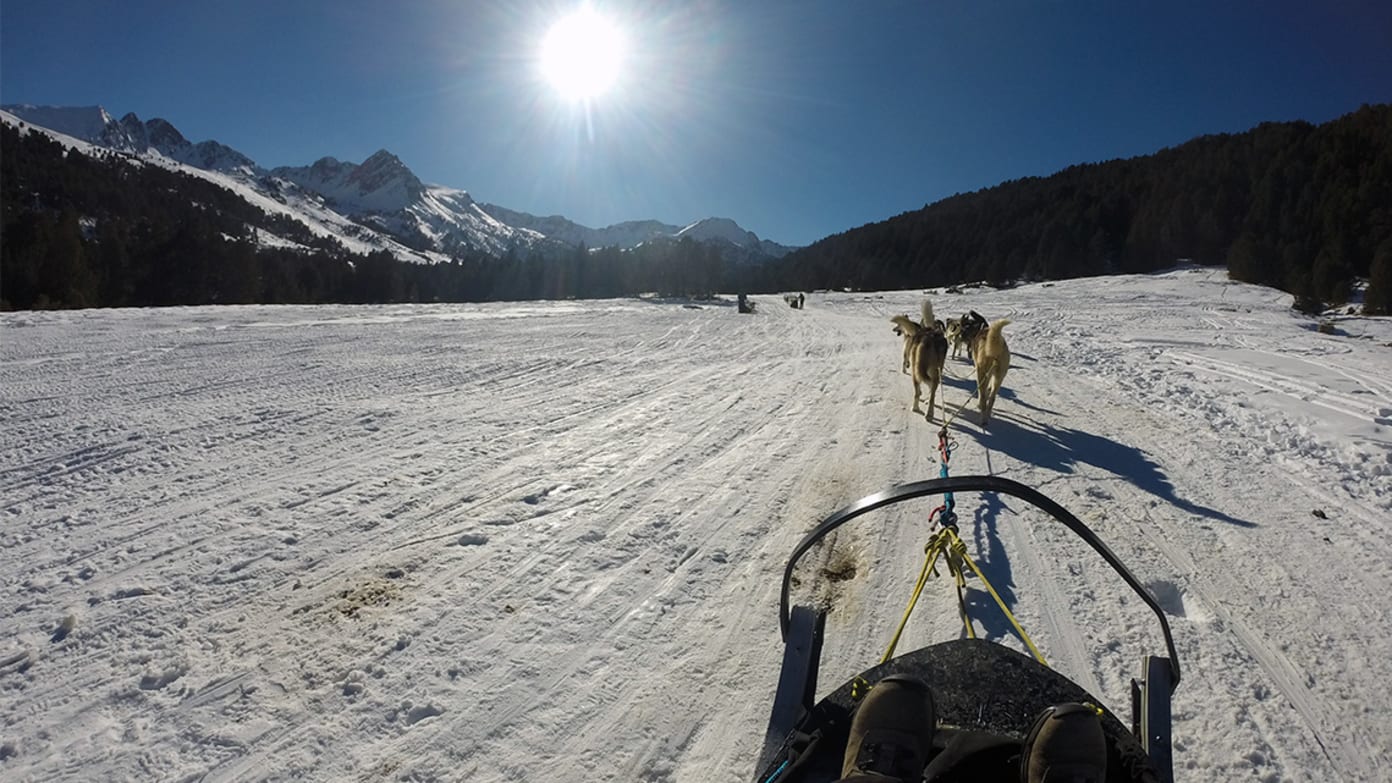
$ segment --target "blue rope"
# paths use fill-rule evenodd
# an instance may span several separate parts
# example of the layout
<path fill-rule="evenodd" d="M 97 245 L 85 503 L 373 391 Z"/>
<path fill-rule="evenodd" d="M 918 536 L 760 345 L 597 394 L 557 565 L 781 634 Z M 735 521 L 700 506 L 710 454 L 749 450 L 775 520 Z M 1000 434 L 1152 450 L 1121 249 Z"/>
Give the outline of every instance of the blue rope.
<path fill-rule="evenodd" d="M 949 468 L 950 456 L 956 447 L 956 443 L 948 439 L 946 427 L 939 434 L 940 441 L 939 445 L 941 454 L 940 469 L 940 478 L 949 478 Z M 954 493 L 947 491 L 944 495 L 944 503 L 941 509 L 942 513 L 940 523 L 945 527 L 952 525 L 956 522 Z"/>

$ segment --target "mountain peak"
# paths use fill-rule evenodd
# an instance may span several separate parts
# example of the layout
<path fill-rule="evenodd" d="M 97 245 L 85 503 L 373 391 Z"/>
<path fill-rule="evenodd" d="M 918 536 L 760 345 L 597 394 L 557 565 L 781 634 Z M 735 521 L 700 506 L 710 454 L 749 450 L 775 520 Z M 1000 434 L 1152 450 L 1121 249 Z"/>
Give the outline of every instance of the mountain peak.
<path fill-rule="evenodd" d="M 425 192 L 425 185 L 397 156 L 385 149 L 379 149 L 360 164 L 344 162 L 332 157 L 321 158 L 308 167 L 283 167 L 275 169 L 273 173 L 325 197 L 342 206 L 358 212 L 393 212 L 404 209 L 419 200 Z"/>
<path fill-rule="evenodd" d="M 405 168 L 404 164 L 397 156 L 383 147 L 364 160 L 362 167 L 398 166 Z"/>
<path fill-rule="evenodd" d="M 369 157 L 350 174 L 347 181 L 358 186 L 362 195 L 375 193 L 387 187 L 399 186 L 412 201 L 424 191 L 424 185 L 398 157 L 382 148 Z"/>
<path fill-rule="evenodd" d="M 68 107 L 18 105 L 2 107 L 20 119 L 99 146 L 140 154 L 154 150 L 172 160 L 206 170 L 251 172 L 256 168 L 255 163 L 240 153 L 218 142 L 206 141 L 193 145 L 167 120 L 158 117 L 143 123 L 135 112 L 129 112 L 116 121 L 102 106 Z"/>
<path fill-rule="evenodd" d="M 169 122 L 161 118 L 153 118 L 145 124 L 146 132 L 151 145 L 159 149 L 181 147 L 189 144 L 188 140 Z"/>
<path fill-rule="evenodd" d="M 742 228 L 733 219 L 712 217 L 700 220 L 685 227 L 677 233 L 677 238 L 688 237 L 703 241 L 722 240 L 740 247 L 756 247 L 761 243 L 757 235 Z"/>
<path fill-rule="evenodd" d="M 100 105 L 80 107 L 44 106 L 25 104 L 16 104 L 0 107 L 22 120 L 70 136 L 89 142 L 96 142 L 109 126 L 115 123 L 114 118 Z"/>
<path fill-rule="evenodd" d="M 351 168 L 355 164 L 348 163 L 331 156 L 325 156 L 316 160 L 308 167 L 307 171 L 320 178 L 330 178 L 342 176 L 346 176 L 345 169 Z M 275 170 L 276 172 L 287 171 L 298 171 L 307 170 L 302 167 L 282 167 Z"/>

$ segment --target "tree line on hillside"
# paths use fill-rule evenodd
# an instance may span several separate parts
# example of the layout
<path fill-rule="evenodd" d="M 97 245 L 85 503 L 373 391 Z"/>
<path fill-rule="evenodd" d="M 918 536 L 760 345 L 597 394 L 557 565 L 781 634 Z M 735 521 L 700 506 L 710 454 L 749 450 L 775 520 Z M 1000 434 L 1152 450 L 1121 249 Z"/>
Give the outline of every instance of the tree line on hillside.
<path fill-rule="evenodd" d="M 403 262 L 384 250 L 365 254 L 350 252 L 336 239 L 316 235 L 301 223 L 283 215 L 266 213 L 230 190 L 206 180 L 140 162 L 121 153 L 101 150 L 91 155 L 67 149 L 46 135 L 5 126 L 0 134 L 0 308 L 13 309 L 263 303 L 353 303 L 438 302 L 615 297 L 650 292 L 666 296 L 701 296 L 733 286 L 761 286 L 759 268 L 725 262 L 717 248 L 688 239 L 646 245 L 634 251 L 576 248 L 510 251 L 500 259 L 481 251 L 461 250 L 444 264 Z M 269 246 L 257 241 L 261 233 L 275 236 L 299 247 Z"/>
<path fill-rule="evenodd" d="M 1355 278 L 1371 278 L 1365 301 L 1368 312 L 1392 313 L 1392 105 L 1370 106 L 1317 127 L 1305 122 L 1267 123 L 1245 133 L 1208 136 L 1140 158 L 1074 166 L 1049 177 L 1023 179 L 947 199 L 884 221 L 831 236 L 774 262 L 776 278 L 788 288 L 904 289 L 982 280 L 992 283 L 1155 271 L 1183 261 L 1227 266 L 1233 279 L 1271 286 L 1327 302 L 1346 302 Z"/>
<path fill-rule="evenodd" d="M 5 126 L 0 141 L 0 307 L 17 308 L 244 303 L 374 303 L 618 297 L 647 292 L 676 296 L 834 288 L 891 289 L 1154 271 L 1184 260 L 1227 267 L 1235 279 L 1282 288 L 1306 299 L 1345 302 L 1355 278 L 1370 277 L 1364 308 L 1369 313 L 1392 313 L 1392 106 L 1369 106 L 1326 124 L 1267 123 L 1245 133 L 1202 137 L 1151 156 L 1072 167 L 1049 177 L 1023 179 L 949 198 L 888 220 L 848 231 L 764 264 L 734 263 L 712 246 L 691 241 L 649 243 L 635 250 L 570 248 L 513 249 L 501 258 L 463 248 L 446 264 L 401 262 L 385 251 L 361 255 L 283 215 L 268 213 L 214 183 L 103 151 L 88 156 L 40 135 Z M 271 247 L 257 240 L 263 231 L 296 247 Z"/>

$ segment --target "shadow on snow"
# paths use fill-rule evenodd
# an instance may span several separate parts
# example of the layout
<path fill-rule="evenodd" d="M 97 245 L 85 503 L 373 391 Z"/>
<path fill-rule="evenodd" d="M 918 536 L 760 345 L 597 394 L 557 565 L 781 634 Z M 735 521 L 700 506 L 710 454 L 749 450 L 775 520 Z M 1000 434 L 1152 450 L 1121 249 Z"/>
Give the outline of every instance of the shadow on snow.
<path fill-rule="evenodd" d="M 1010 561 L 998 532 L 997 522 L 1001 511 L 1009 509 L 1001 495 L 994 493 L 983 493 L 980 497 L 981 503 L 973 513 L 971 553 L 975 562 L 1007 607 L 1013 611 L 1017 600 Z M 1024 642 L 989 593 L 980 586 L 978 581 L 969 578 L 964 595 L 967 613 L 977 626 L 981 637 L 993 641 L 998 641 L 1010 635 Z M 960 633 L 960 638 L 968 638 L 964 627 Z"/>
<path fill-rule="evenodd" d="M 1073 473 L 1075 465 L 1083 463 L 1106 470 L 1175 507 L 1189 513 L 1247 528 L 1258 527 L 1255 523 L 1179 498 L 1173 486 L 1158 466 L 1139 449 L 1076 429 L 1039 424 L 1004 413 L 997 408 L 988 429 L 977 433 L 978 439 L 985 445 L 1022 461 L 1066 474 Z M 976 384 L 974 375 L 960 378 L 944 375 L 940 394 L 951 415 L 979 424 L 979 416 L 974 399 Z M 999 398 L 1010 402 L 1012 406 L 1038 413 L 1057 415 L 1057 412 L 1024 402 L 1011 388 L 1000 389 Z"/>
<path fill-rule="evenodd" d="M 1174 487 L 1158 466 L 1139 449 L 1079 430 L 1040 424 L 1022 425 L 1013 419 L 996 416 L 990 424 L 990 429 L 977 435 L 983 444 L 1024 462 L 1065 474 L 1075 473 L 1075 466 L 1081 463 L 1100 468 L 1126 480 L 1136 487 L 1185 512 L 1246 528 L 1254 528 L 1256 524 L 1192 502 L 1176 496 Z"/>

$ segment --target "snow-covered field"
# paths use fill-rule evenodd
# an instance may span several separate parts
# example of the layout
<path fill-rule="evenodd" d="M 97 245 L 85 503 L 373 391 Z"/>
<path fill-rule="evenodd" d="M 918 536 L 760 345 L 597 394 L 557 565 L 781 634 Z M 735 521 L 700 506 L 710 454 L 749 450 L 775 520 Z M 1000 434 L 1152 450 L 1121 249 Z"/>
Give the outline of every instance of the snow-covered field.
<path fill-rule="evenodd" d="M 936 428 L 913 416 L 889 315 L 917 312 L 920 292 L 809 295 L 805 311 L 762 296 L 758 313 L 639 300 L 388 307 L 250 307 L 0 314 L 0 778 L 7 780 L 205 780 L 742 781 L 752 777 L 780 663 L 777 594 L 785 556 L 818 519 L 864 494 L 937 474 Z M 1174 701 L 1177 779 L 1388 780 L 1392 766 L 1392 322 L 1347 317 L 1323 335 L 1278 292 L 1229 282 L 1212 269 L 932 295 L 939 314 L 1004 317 L 1015 360 L 989 432 L 969 407 L 955 421 L 954 475 L 993 472 L 1037 487 L 1086 520 L 1155 592 L 1173 624 L 1185 676 Z M 1097 557 L 1009 499 L 958 496 L 963 536 L 1052 664 L 1125 715 L 1142 652 L 1163 652 L 1154 619 Z M 857 576 L 836 584 L 822 682 L 824 689 L 879 659 L 918 573 L 930 500 L 919 508 L 881 515 L 837 540 L 835 556 Z M 905 639 L 911 646 L 958 636 L 954 593 L 944 581 L 930 586 Z M 949 359 L 948 405 L 968 400 L 970 367 Z M 998 615 L 982 615 L 988 636 L 1020 647 Z"/>

